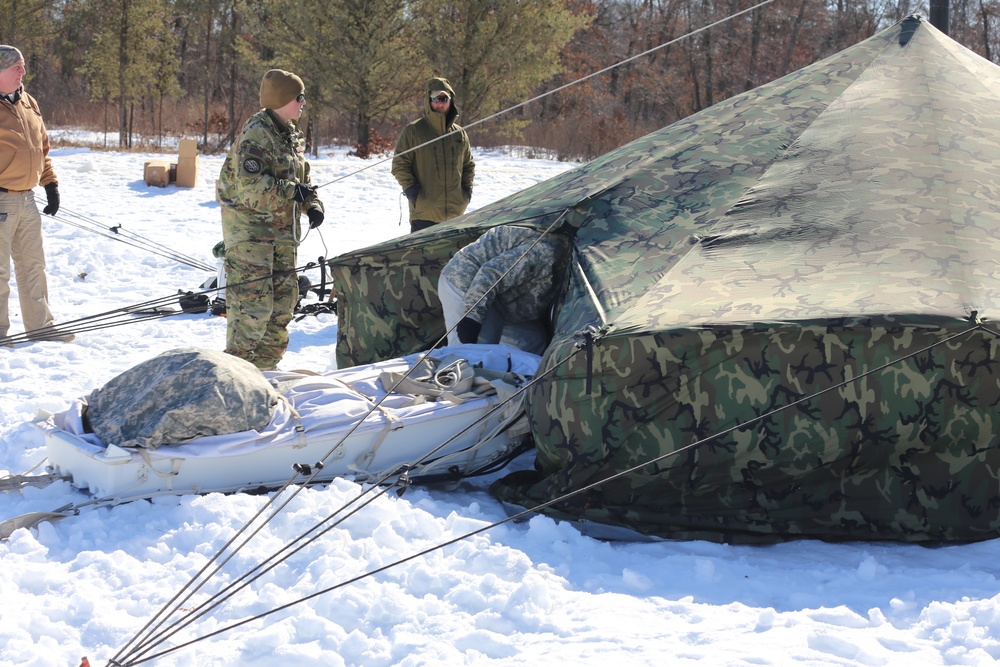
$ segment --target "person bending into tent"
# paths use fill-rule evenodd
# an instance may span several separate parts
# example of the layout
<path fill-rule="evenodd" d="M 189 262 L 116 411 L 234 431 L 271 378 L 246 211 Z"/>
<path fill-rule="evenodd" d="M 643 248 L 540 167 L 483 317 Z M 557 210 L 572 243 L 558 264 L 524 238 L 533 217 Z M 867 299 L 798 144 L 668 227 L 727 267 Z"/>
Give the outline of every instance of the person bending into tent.
<path fill-rule="evenodd" d="M 549 314 L 560 284 L 568 255 L 569 240 L 565 235 L 512 225 L 493 227 L 471 244 L 459 250 L 443 269 L 438 283 L 439 295 L 443 308 L 449 344 L 470 343 L 506 343 L 533 354 L 541 354 L 550 341 Z"/>
<path fill-rule="evenodd" d="M 249 361 L 262 370 L 274 370 L 288 346 L 287 326 L 291 321 L 298 296 L 298 280 L 295 272 L 300 213 L 305 212 L 311 228 L 319 227 L 324 218 L 324 208 L 310 182 L 310 167 L 304 152 L 304 136 L 296 124 L 306 104 L 303 81 L 296 74 L 273 68 L 264 75 L 260 88 L 261 109 L 247 120 L 224 162 L 217 184 L 217 195 L 222 207 L 227 313 L 227 335 L 226 352 Z"/>

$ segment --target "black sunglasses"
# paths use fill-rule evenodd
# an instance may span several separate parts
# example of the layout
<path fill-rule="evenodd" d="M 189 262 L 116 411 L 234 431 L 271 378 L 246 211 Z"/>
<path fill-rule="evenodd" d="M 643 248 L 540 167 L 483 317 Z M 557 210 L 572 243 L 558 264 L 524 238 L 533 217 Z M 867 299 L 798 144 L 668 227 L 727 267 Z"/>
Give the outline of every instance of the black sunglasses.
<path fill-rule="evenodd" d="M 446 103 L 450 101 L 450 97 L 446 95 L 439 95 L 436 97 L 431 98 L 431 101 L 441 103 Z"/>
<path fill-rule="evenodd" d="M 306 101 L 306 97 L 304 93 L 299 93 L 296 98 L 296 102 L 301 103 L 305 102 Z"/>

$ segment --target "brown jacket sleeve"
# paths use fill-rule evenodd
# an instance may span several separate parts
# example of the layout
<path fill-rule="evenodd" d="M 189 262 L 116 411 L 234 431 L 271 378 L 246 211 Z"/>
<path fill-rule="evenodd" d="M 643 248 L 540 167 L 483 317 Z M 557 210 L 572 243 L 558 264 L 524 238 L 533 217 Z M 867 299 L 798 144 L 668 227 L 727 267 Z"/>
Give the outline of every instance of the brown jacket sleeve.
<path fill-rule="evenodd" d="M 39 185 L 44 185 L 58 181 L 49 156 L 49 140 L 43 119 L 36 101 L 29 94 L 22 92 L 21 98 L 13 105 L 5 101 L 0 101 L 0 187 L 15 191 L 27 191 Z"/>

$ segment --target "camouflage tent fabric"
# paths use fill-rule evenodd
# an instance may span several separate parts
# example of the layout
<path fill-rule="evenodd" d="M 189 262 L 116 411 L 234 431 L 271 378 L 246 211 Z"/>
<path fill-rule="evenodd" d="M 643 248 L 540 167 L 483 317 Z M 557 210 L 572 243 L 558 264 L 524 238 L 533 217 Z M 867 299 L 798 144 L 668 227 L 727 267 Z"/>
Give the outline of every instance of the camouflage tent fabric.
<path fill-rule="evenodd" d="M 511 473 L 490 487 L 495 497 L 520 508 L 535 508 L 558 518 L 618 526 L 665 538 L 766 542 L 797 538 L 927 541 L 979 540 L 1000 536 L 1000 338 L 995 323 L 1000 306 L 1000 68 L 968 51 L 917 16 L 804 69 L 704 110 L 564 174 L 439 227 L 337 258 L 334 269 L 341 313 L 337 360 L 347 366 L 431 345 L 444 330 L 433 286 L 447 257 L 493 224 L 555 226 L 573 235 L 573 258 L 557 305 L 555 331 L 526 404 L 537 449 L 536 469 Z"/>
<path fill-rule="evenodd" d="M 227 434 L 263 429 L 270 421 L 280 397 L 260 371 L 249 362 L 219 351 L 196 349 L 177 349 L 163 353 L 124 372 L 87 396 L 85 418 L 92 432 L 106 444 L 151 449 L 166 445 L 183 443 L 202 436 Z"/>

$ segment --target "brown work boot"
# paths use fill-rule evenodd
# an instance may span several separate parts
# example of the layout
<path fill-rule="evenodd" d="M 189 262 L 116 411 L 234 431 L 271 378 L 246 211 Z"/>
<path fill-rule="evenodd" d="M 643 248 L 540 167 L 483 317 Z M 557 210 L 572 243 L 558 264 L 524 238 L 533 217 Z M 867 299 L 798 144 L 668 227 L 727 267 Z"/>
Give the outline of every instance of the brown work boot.
<path fill-rule="evenodd" d="M 74 333 L 62 332 L 50 326 L 28 332 L 26 332 L 29 339 L 33 341 L 50 341 L 69 342 L 75 339 Z"/>

